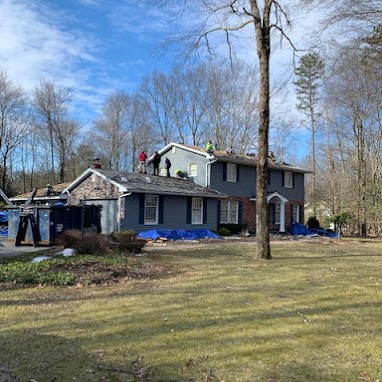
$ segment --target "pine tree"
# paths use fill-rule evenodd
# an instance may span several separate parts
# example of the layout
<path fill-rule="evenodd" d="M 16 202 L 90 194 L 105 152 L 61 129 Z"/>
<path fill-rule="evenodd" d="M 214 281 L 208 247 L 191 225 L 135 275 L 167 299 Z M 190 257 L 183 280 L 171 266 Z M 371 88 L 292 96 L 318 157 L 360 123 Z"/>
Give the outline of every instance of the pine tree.
<path fill-rule="evenodd" d="M 297 104 L 297 109 L 301 111 L 308 118 L 311 135 L 312 177 L 312 200 L 314 217 L 316 215 L 317 204 L 316 197 L 316 164 L 315 141 L 315 134 L 317 129 L 317 125 L 316 123 L 318 114 L 317 109 L 319 98 L 318 88 L 319 89 L 321 80 L 324 74 L 324 63 L 317 53 L 308 53 L 300 58 L 299 65 L 294 72 L 298 79 L 295 83 L 298 103 Z"/>

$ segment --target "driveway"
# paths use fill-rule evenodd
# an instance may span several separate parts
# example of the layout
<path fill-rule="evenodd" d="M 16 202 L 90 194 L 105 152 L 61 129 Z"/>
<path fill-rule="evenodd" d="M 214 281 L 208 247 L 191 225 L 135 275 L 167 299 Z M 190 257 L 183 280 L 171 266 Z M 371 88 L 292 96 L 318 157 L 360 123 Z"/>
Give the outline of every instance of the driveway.
<path fill-rule="evenodd" d="M 7 257 L 14 256 L 26 253 L 37 252 L 47 249 L 52 248 L 44 246 L 46 247 L 41 246 L 37 247 L 25 245 L 20 246 L 16 246 L 11 242 L 7 241 L 7 237 L 0 237 L 0 257 Z"/>

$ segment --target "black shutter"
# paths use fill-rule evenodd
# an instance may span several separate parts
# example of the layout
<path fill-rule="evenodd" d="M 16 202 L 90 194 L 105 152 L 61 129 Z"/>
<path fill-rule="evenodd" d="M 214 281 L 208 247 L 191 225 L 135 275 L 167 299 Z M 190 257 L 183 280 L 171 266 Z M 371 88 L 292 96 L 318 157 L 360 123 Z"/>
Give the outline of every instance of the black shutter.
<path fill-rule="evenodd" d="M 292 173 L 292 188 L 294 188 L 295 184 L 295 173 Z"/>
<path fill-rule="evenodd" d="M 202 201 L 203 199 L 203 224 L 206 224 L 207 222 L 207 205 L 208 201 L 207 198 L 203 198 Z"/>
<path fill-rule="evenodd" d="M 276 224 L 276 207 L 275 203 L 273 203 L 271 204 L 272 214 L 272 224 Z"/>
<path fill-rule="evenodd" d="M 159 197 L 159 217 L 158 222 L 159 224 L 163 224 L 164 212 L 164 197 L 165 196 L 161 195 Z"/>
<path fill-rule="evenodd" d="M 220 216 L 221 202 L 222 201 L 218 200 L 217 207 L 218 208 L 217 213 L 217 223 L 220 224 Z"/>
<path fill-rule="evenodd" d="M 239 182 L 240 180 L 240 167 L 237 163 L 236 172 L 236 182 Z"/>
<path fill-rule="evenodd" d="M 145 195 L 143 194 L 139 194 L 139 214 L 138 223 L 140 224 L 144 224 L 144 220 L 145 202 Z"/>
<path fill-rule="evenodd" d="M 299 205 L 299 223 L 304 224 L 303 219 L 303 211 L 304 205 Z"/>
<path fill-rule="evenodd" d="M 186 218 L 186 222 L 187 224 L 191 224 L 191 220 L 192 206 L 192 197 L 187 197 L 187 203 Z"/>
<path fill-rule="evenodd" d="M 282 187 L 286 186 L 285 185 L 285 173 L 286 172 L 282 171 Z"/>
<path fill-rule="evenodd" d="M 223 181 L 226 181 L 227 179 L 227 163 L 223 162 Z"/>
<path fill-rule="evenodd" d="M 290 222 L 291 224 L 295 223 L 293 221 L 293 204 L 290 204 Z"/>
<path fill-rule="evenodd" d="M 238 224 L 242 224 L 242 223 L 243 207 L 242 202 L 238 202 Z"/>
<path fill-rule="evenodd" d="M 267 173 L 267 184 L 270 185 L 271 183 L 271 170 L 268 170 Z"/>

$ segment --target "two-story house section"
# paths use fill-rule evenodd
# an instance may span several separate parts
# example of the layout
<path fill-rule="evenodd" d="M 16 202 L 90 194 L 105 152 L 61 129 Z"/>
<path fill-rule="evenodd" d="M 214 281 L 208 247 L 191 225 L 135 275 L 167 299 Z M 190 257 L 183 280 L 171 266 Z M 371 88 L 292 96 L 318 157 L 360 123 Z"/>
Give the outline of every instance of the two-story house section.
<path fill-rule="evenodd" d="M 246 224 L 250 232 L 256 232 L 256 169 L 257 161 L 255 155 L 243 155 L 229 154 L 225 151 L 217 150 L 210 154 L 200 147 L 189 146 L 175 143 L 170 143 L 158 152 L 162 157 L 161 168 L 166 157 L 172 162 L 170 174 L 175 177 L 178 172 L 199 184 L 229 195 L 228 199 L 220 200 L 218 207 L 218 214 L 219 224 Z M 284 232 L 288 230 L 292 223 L 303 222 L 304 216 L 304 177 L 309 171 L 270 159 L 268 177 L 268 197 L 270 230 Z M 164 168 L 159 170 L 164 174 Z"/>

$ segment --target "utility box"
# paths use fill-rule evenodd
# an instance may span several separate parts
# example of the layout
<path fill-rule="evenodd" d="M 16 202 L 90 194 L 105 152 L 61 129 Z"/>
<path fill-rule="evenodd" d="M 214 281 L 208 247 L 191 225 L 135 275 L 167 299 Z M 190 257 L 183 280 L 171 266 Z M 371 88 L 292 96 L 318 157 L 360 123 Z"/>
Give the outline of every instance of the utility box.
<path fill-rule="evenodd" d="M 8 240 L 15 243 L 15 245 L 49 245 L 54 244 L 63 232 L 73 229 L 85 232 L 94 232 L 101 233 L 100 212 L 100 206 L 92 205 L 80 205 L 78 206 L 35 206 L 13 207 L 8 207 Z"/>

